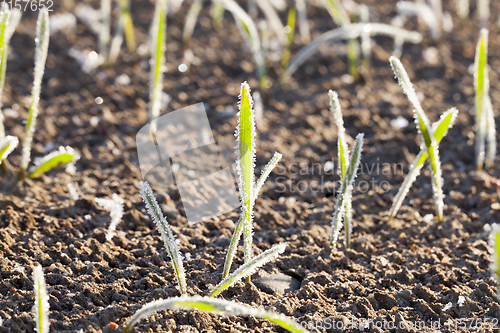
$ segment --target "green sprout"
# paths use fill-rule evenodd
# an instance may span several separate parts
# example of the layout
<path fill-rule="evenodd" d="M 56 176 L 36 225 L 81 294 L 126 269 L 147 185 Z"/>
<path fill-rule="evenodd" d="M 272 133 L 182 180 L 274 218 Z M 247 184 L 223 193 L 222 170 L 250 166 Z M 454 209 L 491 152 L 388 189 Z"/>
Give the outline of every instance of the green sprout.
<path fill-rule="evenodd" d="M 108 62 L 112 64 L 116 62 L 121 46 L 123 42 L 123 35 L 125 35 L 126 42 L 128 51 L 131 54 L 135 53 L 136 47 L 134 35 L 134 28 L 132 18 L 129 10 L 130 5 L 128 0 L 118 0 L 119 15 L 117 27 L 111 45 L 108 58 Z M 106 15 L 103 18 L 103 24 L 106 24 Z"/>
<path fill-rule="evenodd" d="M 67 146 L 65 147 L 61 146 L 58 150 L 53 151 L 42 158 L 36 159 L 34 165 L 30 169 L 29 178 L 33 178 L 38 175 L 43 173 L 61 164 L 68 163 L 74 163 L 80 158 L 80 154 L 71 147 Z"/>
<path fill-rule="evenodd" d="M 335 23 L 342 27 L 348 29 L 351 24 L 350 18 L 340 0 L 322 0 L 329 13 L 332 17 Z M 348 43 L 348 53 L 349 65 L 350 73 L 354 80 L 358 80 L 359 76 L 358 69 L 358 62 L 359 58 L 358 49 L 358 43 L 355 36 L 354 38 L 349 38 Z"/>
<path fill-rule="evenodd" d="M 240 157 L 236 161 L 238 176 L 238 181 L 242 206 L 242 212 L 232 237 L 226 258 L 223 273 L 223 278 L 228 276 L 241 234 L 243 233 L 244 253 L 245 263 L 249 262 L 252 258 L 253 217 L 253 209 L 255 201 L 262 186 L 272 170 L 277 164 L 281 158 L 281 154 L 275 153 L 271 161 L 267 164 L 258 181 L 255 183 L 254 169 L 255 157 L 255 112 L 253 108 L 253 103 L 248 84 L 245 82 L 241 86 L 238 120 L 238 126 L 235 134 L 238 141 L 237 149 Z M 247 282 L 251 278 L 247 276 Z"/>
<path fill-rule="evenodd" d="M 477 170 L 481 171 L 485 163 L 487 169 L 493 167 L 496 152 L 496 128 L 494 115 L 489 94 L 489 81 L 487 57 L 488 57 L 488 30 L 482 28 L 476 50 L 474 69 L 475 100 L 476 118 L 476 158 Z M 485 153 L 486 140 L 488 143 L 488 152 Z"/>
<path fill-rule="evenodd" d="M 423 110 L 407 73 L 400 61 L 400 60 L 393 56 L 389 60 L 393 70 L 404 92 L 414 107 L 414 116 L 417 127 L 422 139 L 422 143 L 421 150 L 424 150 L 424 154 L 428 155 L 430 163 L 430 169 L 432 177 L 432 187 L 438 221 L 442 221 L 444 204 L 442 187 L 443 183 L 441 165 L 438 148 L 438 139 L 443 137 L 449 127 L 452 123 L 454 110 L 450 110 L 447 115 L 449 118 L 449 123 L 443 122 L 444 125 L 435 129 L 431 126 L 428 118 Z M 416 164 L 410 172 L 412 178 L 408 178 L 409 186 L 414 179 L 419 174 Z M 406 192 L 402 193 L 403 198 L 408 190 L 402 187 L 402 190 Z M 397 211 L 395 208 L 394 213 L 391 209 L 391 217 L 393 217 Z M 439 129 L 438 133 L 433 132 Z"/>
<path fill-rule="evenodd" d="M 3 2 L 0 8 L 0 100 L 2 96 L 5 83 L 6 71 L 7 63 L 8 47 L 10 39 L 19 21 L 21 16 L 21 12 L 17 10 L 11 11 L 7 3 Z M 0 141 L 5 138 L 5 134 L 3 114 L 1 110 L 2 106 L 0 101 Z"/>
<path fill-rule="evenodd" d="M 140 187 L 141 194 L 150 216 L 155 223 L 160 233 L 172 262 L 179 286 L 181 294 L 187 294 L 187 289 L 186 280 L 180 252 L 173 233 L 165 217 L 164 216 L 148 182 L 146 180 Z"/>
<path fill-rule="evenodd" d="M 166 22 L 167 0 L 157 0 L 153 23 L 151 31 L 152 48 L 151 51 L 152 60 L 151 64 L 150 81 L 150 121 L 160 116 L 161 100 L 161 95 L 163 88 L 163 71 L 165 59 Z"/>
<path fill-rule="evenodd" d="M 36 119 L 39 111 L 38 107 L 39 103 L 42 79 L 44 72 L 48 49 L 50 32 L 49 25 L 49 17 L 48 10 L 45 8 L 39 12 L 37 23 L 37 32 L 35 58 L 34 81 L 32 91 L 31 102 L 29 110 L 28 119 L 26 125 L 25 138 L 23 143 L 19 175 L 19 179 L 21 182 L 24 178 L 24 173 L 27 168 L 30 161 L 31 148 L 33 137 L 36 127 Z"/>
<path fill-rule="evenodd" d="M 210 293 L 209 296 L 214 297 L 220 294 L 224 290 L 231 286 L 236 282 L 242 278 L 250 276 L 260 267 L 276 258 L 280 254 L 284 252 L 287 243 L 282 243 L 272 247 L 272 248 L 255 257 L 241 266 L 235 271 L 231 274 L 223 279 Z"/>
<path fill-rule="evenodd" d="M 3 160 L 7 158 L 7 157 L 17 146 L 19 142 L 18 138 L 13 136 L 6 136 L 4 139 L 0 140 L 0 164 L 1 164 Z"/>
<path fill-rule="evenodd" d="M 500 224 L 495 224 L 491 225 L 490 237 L 489 241 L 491 248 L 491 258 L 490 269 L 493 276 L 497 283 L 497 285 L 500 284 Z M 497 293 L 497 296 L 500 300 L 500 293 Z"/>
<path fill-rule="evenodd" d="M 352 229 L 352 224 L 350 224 L 352 220 L 352 208 L 350 203 L 352 199 L 352 191 L 355 177 L 360 163 L 364 134 L 360 133 L 356 137 L 355 143 L 345 174 L 342 179 L 334 213 L 331 220 L 332 227 L 329 244 L 333 247 L 336 243 L 342 226 L 342 220 L 346 215 L 346 247 L 350 246 L 349 239 Z M 345 208 L 349 209 L 347 212 Z"/>
<path fill-rule="evenodd" d="M 298 333 L 307 333 L 309 332 L 298 323 L 286 316 L 265 310 L 261 308 L 254 308 L 235 302 L 207 297 L 193 296 L 191 297 L 185 296 L 162 299 L 148 303 L 135 313 L 124 329 L 124 333 L 128 333 L 135 324 L 142 319 L 148 317 L 158 311 L 168 309 L 198 310 L 223 315 L 246 315 L 268 320 L 291 332 Z"/>
<path fill-rule="evenodd" d="M 267 73 L 260 40 L 257 28 L 249 15 L 233 0 L 214 0 L 220 2 L 224 7 L 227 10 L 233 15 L 242 34 L 242 35 L 246 37 L 249 43 L 252 54 L 257 67 L 257 72 L 259 77 L 261 89 L 266 90 L 267 88 Z"/>
<path fill-rule="evenodd" d="M 395 198 L 389 214 L 389 219 L 392 220 L 396 215 L 401 205 L 411 186 L 419 174 L 426 161 L 428 160 L 429 156 L 427 152 L 427 148 L 423 146 L 410 167 L 408 175 L 405 178 Z M 432 125 L 432 130 L 437 143 L 438 145 L 445 135 L 446 136 L 447 132 L 452 126 L 458 114 L 458 110 L 456 108 L 452 108 L 444 113 L 438 121 Z"/>
<path fill-rule="evenodd" d="M 296 11 L 295 7 L 290 7 L 288 15 L 287 26 L 285 27 L 287 35 L 287 42 L 284 50 L 283 51 L 282 59 L 281 64 L 282 69 L 284 70 L 287 68 L 290 57 L 290 50 L 293 39 L 295 28 L 296 15 Z"/>
<path fill-rule="evenodd" d="M 349 153 L 347 144 L 345 131 L 341 108 L 337 92 L 330 90 L 329 94 L 331 110 L 338 130 L 338 157 L 341 176 L 341 180 L 344 181 L 349 163 Z M 348 195 L 345 205 L 345 222 L 346 238 L 345 242 L 346 248 L 350 248 L 350 240 L 352 228 L 352 201 Z"/>
<path fill-rule="evenodd" d="M 37 333 L 48 333 L 50 324 L 48 315 L 49 311 L 49 304 L 48 302 L 49 298 L 41 265 L 36 265 L 33 270 L 34 288 L 35 302 L 34 309 L 36 325 Z"/>

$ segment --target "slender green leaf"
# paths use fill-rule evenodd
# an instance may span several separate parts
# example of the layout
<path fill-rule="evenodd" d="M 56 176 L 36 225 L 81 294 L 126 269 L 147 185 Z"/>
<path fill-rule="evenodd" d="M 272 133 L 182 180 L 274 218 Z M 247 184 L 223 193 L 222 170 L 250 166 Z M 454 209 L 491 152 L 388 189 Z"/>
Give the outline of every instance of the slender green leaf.
<path fill-rule="evenodd" d="M 267 77 L 265 63 L 258 31 L 251 17 L 233 0 L 214 0 L 221 3 L 227 11 L 228 10 L 233 15 L 244 36 L 248 39 L 253 57 L 256 64 L 261 86 L 264 91 L 267 87 Z"/>
<path fill-rule="evenodd" d="M 33 272 L 34 287 L 35 303 L 34 308 L 36 325 L 37 333 L 48 333 L 50 324 L 48 315 L 49 313 L 49 297 L 47 291 L 44 277 L 43 272 L 41 266 L 38 265 L 34 267 Z"/>
<path fill-rule="evenodd" d="M 62 145 L 59 149 L 52 152 L 40 159 L 37 159 L 34 166 L 30 168 L 30 173 L 28 177 L 33 178 L 38 175 L 44 173 L 49 170 L 61 164 L 68 163 L 73 163 L 77 161 L 80 157 L 79 153 L 72 148 L 68 146 L 64 147 Z"/>
<path fill-rule="evenodd" d="M 423 144 L 420 151 L 410 166 L 408 175 L 405 178 L 395 198 L 389 214 L 389 218 L 390 220 L 394 218 L 398 211 L 411 186 L 419 174 L 425 162 L 428 158 L 427 149 Z M 456 108 L 452 108 L 444 113 L 439 120 L 432 125 L 435 139 L 438 144 L 447 133 L 447 132 L 452 126 L 458 114 L 458 110 Z"/>
<path fill-rule="evenodd" d="M 255 257 L 241 266 L 235 271 L 230 275 L 226 277 L 211 291 L 209 296 L 214 297 L 220 294 L 224 290 L 231 286 L 240 279 L 250 276 L 255 273 L 257 269 L 269 262 L 273 260 L 280 254 L 284 252 L 287 243 L 281 243 L 274 246 L 270 249 Z"/>
<path fill-rule="evenodd" d="M 188 49 L 190 42 L 196 23 L 198 17 L 201 10 L 203 6 L 203 0 L 194 0 L 187 13 L 183 32 L 183 36 L 182 41 L 183 41 L 184 49 Z"/>
<path fill-rule="evenodd" d="M 392 56 L 389 60 L 396 76 L 403 90 L 414 107 L 414 116 L 417 127 L 424 140 L 430 160 L 430 168 L 433 180 L 432 184 L 437 216 L 439 221 L 442 221 L 443 217 L 443 212 L 444 206 L 442 186 L 443 181 L 437 141 L 433 134 L 430 122 L 422 108 L 416 94 L 412 84 L 406 71 L 398 58 Z"/>
<path fill-rule="evenodd" d="M 217 299 L 210 297 L 190 296 L 181 296 L 152 302 L 145 305 L 138 311 L 134 315 L 130 320 L 124 330 L 125 333 L 128 333 L 131 328 L 139 321 L 144 318 L 148 317 L 158 311 L 169 309 L 199 310 L 224 315 L 249 315 L 254 317 L 268 320 L 291 332 L 298 333 L 307 333 L 309 332 L 298 323 L 282 314 L 275 313 L 259 308 L 254 308 L 231 301 Z"/>
<path fill-rule="evenodd" d="M 11 136 L 6 136 L 4 139 L 0 140 L 0 165 L 5 158 L 17 147 L 19 141 L 17 137 Z"/>
<path fill-rule="evenodd" d="M 486 168 L 490 169 L 493 168 L 494 163 L 496 154 L 497 147 L 496 136 L 496 126 L 494 114 L 493 109 L 489 95 L 485 96 L 484 104 L 485 114 L 487 121 L 487 133 L 488 147 L 486 157 Z"/>
<path fill-rule="evenodd" d="M 354 181 L 360 161 L 364 134 L 362 133 L 357 135 L 354 148 L 350 158 L 349 164 L 342 182 L 337 198 L 335 210 L 332 219 L 332 227 L 330 239 L 330 246 L 334 246 L 338 238 L 342 224 L 341 222 L 345 214 L 345 203 L 351 199 L 351 194 Z"/>
<path fill-rule="evenodd" d="M 249 262 L 252 256 L 253 218 L 253 193 L 255 181 L 254 177 L 255 157 L 255 117 L 253 107 L 253 103 L 248 84 L 245 82 L 241 85 L 240 100 L 238 118 L 238 126 L 235 135 L 237 137 L 238 147 L 237 147 L 239 156 L 236 163 L 239 180 L 239 184 L 242 207 L 244 230 L 244 244 L 245 262 Z"/>
<path fill-rule="evenodd" d="M 150 120 L 156 119 L 160 115 L 161 101 L 161 95 L 163 88 L 163 75 L 165 58 L 166 22 L 166 13 L 167 9 L 166 0 L 157 0 L 155 14 L 152 29 L 152 34 L 151 38 L 152 42 L 152 46 L 151 53 L 152 57 L 150 77 Z"/>
<path fill-rule="evenodd" d="M 48 10 L 45 8 L 40 10 L 37 22 L 37 37 L 35 40 L 36 44 L 35 57 L 34 82 L 33 84 L 31 100 L 26 127 L 25 136 L 22 151 L 20 166 L 19 180 L 23 181 L 25 169 L 27 169 L 30 159 L 32 141 L 36 126 L 36 119 L 38 115 L 39 109 L 38 107 L 39 103 L 42 79 L 44 72 L 48 49 L 50 33 L 49 22 L 49 17 Z"/>
<path fill-rule="evenodd" d="M 130 7 L 129 0 L 120 0 L 120 20 L 124 26 L 123 28 L 127 45 L 128 52 L 131 54 L 135 53 L 136 47 L 135 39 L 134 34 L 134 28 L 132 18 L 130 11 Z"/>
<path fill-rule="evenodd" d="M 142 197 L 150 216 L 155 223 L 161 235 L 168 253 L 172 261 L 172 262 L 179 286 L 181 294 L 187 294 L 186 280 L 180 252 L 180 251 L 175 240 L 175 237 L 165 217 L 164 216 L 148 182 L 146 180 L 140 187 Z"/>
<path fill-rule="evenodd" d="M 290 56 L 290 50 L 293 39 L 295 29 L 296 13 L 295 7 L 291 7 L 289 10 L 287 23 L 286 30 L 287 28 L 286 34 L 287 32 L 287 40 L 284 51 L 283 52 L 281 64 L 282 69 L 284 70 L 287 68 Z"/>
<path fill-rule="evenodd" d="M 482 170 L 484 162 L 485 154 L 486 127 L 487 123 L 486 119 L 486 115 L 484 111 L 484 100 L 488 93 L 488 84 L 485 84 L 487 77 L 487 67 L 488 45 L 488 30 L 482 28 L 476 50 L 474 79 L 475 89 L 476 128 L 477 126 L 476 139 L 476 162 L 478 171 Z"/>
<path fill-rule="evenodd" d="M 491 273 L 493 277 L 496 281 L 498 286 L 500 283 L 500 224 L 495 223 L 491 227 L 489 242 L 491 247 L 490 268 Z M 497 291 L 497 298 L 500 298 L 500 293 Z"/>

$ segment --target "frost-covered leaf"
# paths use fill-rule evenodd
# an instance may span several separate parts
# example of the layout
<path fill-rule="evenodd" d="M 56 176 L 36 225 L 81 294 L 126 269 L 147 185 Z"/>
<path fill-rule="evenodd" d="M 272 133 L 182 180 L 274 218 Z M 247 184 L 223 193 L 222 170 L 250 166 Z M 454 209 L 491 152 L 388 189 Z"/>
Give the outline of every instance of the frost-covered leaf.
<path fill-rule="evenodd" d="M 395 75 L 408 98 L 413 105 L 415 122 L 425 144 L 429 156 L 430 164 L 429 164 L 432 177 L 432 183 L 433 193 L 436 209 L 436 213 L 439 221 L 443 220 L 444 198 L 442 187 L 443 183 L 441 165 L 437 141 L 434 135 L 428 118 L 423 110 L 407 73 L 400 61 L 400 60 L 393 56 L 389 60 L 395 74 Z"/>
<path fill-rule="evenodd" d="M 0 164 L 17 146 L 19 141 L 17 137 L 12 136 L 8 136 L 1 140 L 0 141 Z"/>
<path fill-rule="evenodd" d="M 111 220 L 106 237 L 107 240 L 111 240 L 114 234 L 117 225 L 121 220 L 123 216 L 123 206 L 124 200 L 117 194 L 113 192 L 112 199 L 98 198 L 94 198 L 94 202 L 99 206 L 104 209 L 110 212 Z"/>
<path fill-rule="evenodd" d="M 152 302 L 145 305 L 133 315 L 123 332 L 128 333 L 135 324 L 142 319 L 148 317 L 158 311 L 168 309 L 199 310 L 224 315 L 249 315 L 254 317 L 268 320 L 291 332 L 298 333 L 307 333 L 309 332 L 298 323 L 282 314 L 275 313 L 259 308 L 253 308 L 247 305 L 241 304 L 234 302 L 210 297 L 190 296 L 181 296 Z"/>
<path fill-rule="evenodd" d="M 331 223 L 332 227 L 330 239 L 330 245 L 333 246 L 337 241 L 342 225 L 342 220 L 345 214 L 346 203 L 351 199 L 352 188 L 360 161 L 364 135 L 365 134 L 361 133 L 357 135 L 353 151 L 351 155 L 348 167 L 345 175 L 342 180 L 341 186 L 338 194 L 335 209 Z"/>
<path fill-rule="evenodd" d="M 50 33 L 48 8 L 40 9 L 37 22 L 37 37 L 35 40 L 36 44 L 35 57 L 35 62 L 34 79 L 31 98 L 31 102 L 26 125 L 25 138 L 23 144 L 21 156 L 19 180 L 23 180 L 25 171 L 27 168 L 30 161 L 32 141 L 36 126 L 36 119 L 39 111 L 38 107 L 39 103 L 42 79 L 44 72 L 48 49 Z"/>
<path fill-rule="evenodd" d="M 280 254 L 284 252 L 287 243 L 281 243 L 274 246 L 270 249 L 255 257 L 241 266 L 235 271 L 233 273 L 226 277 L 211 291 L 209 296 L 214 297 L 220 294 L 224 290 L 231 286 L 240 279 L 250 276 L 256 272 L 258 268 L 273 260 Z"/>
<path fill-rule="evenodd" d="M 29 178 L 33 178 L 38 175 L 43 173 L 61 164 L 68 163 L 73 163 L 77 161 L 80 157 L 79 153 L 71 147 L 67 146 L 66 147 L 60 146 L 59 149 L 52 152 L 45 156 L 46 157 L 36 159 L 34 165 L 30 169 Z"/>
<path fill-rule="evenodd" d="M 50 324 L 49 319 L 49 297 L 47 291 L 44 277 L 41 265 L 36 265 L 33 270 L 34 288 L 34 292 L 35 300 L 34 309 L 36 325 L 37 333 L 48 333 Z"/>
<path fill-rule="evenodd" d="M 140 189 L 143 200 L 150 216 L 155 223 L 161 235 L 168 253 L 173 263 L 175 273 L 178 281 L 181 294 L 186 294 L 187 292 L 185 275 L 181 257 L 180 251 L 175 240 L 175 237 L 165 217 L 164 216 L 148 182 L 146 181 L 141 184 Z"/>

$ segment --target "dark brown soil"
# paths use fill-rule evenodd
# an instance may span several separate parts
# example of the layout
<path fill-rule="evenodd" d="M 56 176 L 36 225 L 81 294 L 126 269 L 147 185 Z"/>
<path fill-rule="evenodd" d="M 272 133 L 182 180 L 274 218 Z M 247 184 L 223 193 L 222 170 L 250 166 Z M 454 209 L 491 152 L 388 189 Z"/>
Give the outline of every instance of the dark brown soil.
<path fill-rule="evenodd" d="M 453 105 L 461 111 L 454 127 L 440 144 L 446 197 L 444 222 L 436 222 L 429 173 L 426 169 L 414 184 L 397 217 L 389 223 L 387 211 L 420 146 L 410 104 L 393 77 L 388 61 L 393 40 L 377 37 L 369 74 L 362 82 L 349 83 L 343 43 L 324 48 L 301 67 L 288 84 L 279 86 L 275 69 L 270 72 L 273 85 L 265 97 L 264 128 L 258 129 L 257 170 L 261 169 L 277 150 L 284 155 L 280 168 L 270 176 L 255 207 L 255 253 L 259 253 L 282 241 L 288 241 L 287 251 L 257 274 L 282 272 L 301 280 L 301 289 L 281 295 L 263 293 L 255 285 L 239 282 L 220 297 L 286 314 L 303 323 L 333 323 L 349 332 L 406 332 L 391 328 L 404 321 L 410 325 L 422 325 L 413 331 L 489 332 L 497 329 L 500 312 L 496 284 L 489 271 L 488 225 L 500 219 L 497 186 L 474 173 L 474 125 L 472 64 L 479 31 L 475 2 L 468 22 L 458 20 L 451 1 L 445 1 L 445 9 L 451 12 L 455 29 L 436 45 L 426 32 L 423 44 L 405 45 L 402 59 L 416 88 L 426 97 L 422 104 L 432 122 Z M 173 270 L 161 238 L 146 213 L 138 188 L 141 180 L 134 135 L 147 121 L 149 65 L 147 57 L 123 54 L 116 65 L 87 75 L 68 53 L 71 47 L 90 50 L 97 48 L 97 38 L 78 20 L 76 34 L 61 31 L 52 35 L 41 97 L 41 107 L 33 149 L 34 156 L 43 156 L 46 145 L 70 145 L 82 153 L 75 175 L 66 174 L 62 166 L 22 185 L 13 183 L 20 154 L 19 147 L 9 158 L 9 167 L 1 173 L 0 214 L 0 333 L 34 331 L 32 267 L 39 263 L 43 268 L 50 295 L 51 332 L 113 332 L 108 323 L 125 324 L 133 313 L 148 301 L 179 295 Z M 252 59 L 230 15 L 226 13 L 222 29 L 212 28 L 208 3 L 204 7 L 192 41 L 193 54 L 201 60 L 184 74 L 176 70 L 182 59 L 182 28 L 187 7 L 185 3 L 180 12 L 168 20 L 166 91 L 173 98 L 166 112 L 199 102 L 209 105 L 208 113 L 215 139 L 232 137 L 236 124 L 235 114 L 228 117 L 227 108 L 236 106 L 240 83 L 247 80 L 254 91 L 259 91 Z M 239 211 L 235 210 L 212 221 L 188 226 L 178 194 L 174 190 L 161 193 L 183 254 L 190 253 L 190 260 L 185 260 L 189 294 L 206 295 L 211 287 L 220 281 L 225 254 Z M 350 138 L 364 132 L 363 172 L 358 178 L 353 200 L 354 214 L 353 249 L 344 251 L 342 236 L 337 247 L 328 248 L 331 215 L 334 209 L 337 176 L 317 168 L 337 159 L 337 132 L 329 109 L 327 90 L 338 90 Z M 10 111 L 6 118 L 7 133 L 22 138 L 32 80 L 36 13 L 26 13 L 13 38 L 3 102 L 4 110 L 18 104 L 18 115 Z M 137 325 L 137 332 L 281 332 L 274 324 L 250 317 L 221 317 L 200 312 L 162 311 Z M 104 240 L 110 214 L 94 205 L 94 197 L 109 197 L 115 192 L 125 199 L 125 214 L 112 241 Z M 500 105 L 499 72 L 500 60 L 498 31 L 493 22 L 490 26 L 491 97 L 494 107 Z M 145 42 L 154 7 L 153 1 L 131 1 L 138 42 Z M 308 11 L 313 37 L 335 27 L 326 10 L 311 6 Z M 395 16 L 395 0 L 381 2 L 364 0 L 377 20 L 387 23 Z M 437 63 L 431 65 L 422 55 L 431 46 L 439 51 Z M 73 201 L 65 185 L 71 182 L 77 187 L 81 198 Z M 130 76 L 130 86 L 114 82 L 121 73 Z M 400 129 L 390 123 L 401 116 L 410 124 Z M 492 1 L 492 22 L 499 17 L 499 3 Z M 419 28 L 414 18 L 404 26 L 409 29 Z M 356 327 L 365 320 L 373 320 L 367 328 Z M 500 177 L 497 162 L 490 176 Z M 319 333 L 345 330 L 318 328 Z M 302 46 L 297 37 L 292 54 Z M 68 11 L 57 3 L 55 13 Z M 243 263 L 241 248 L 235 264 Z M 98 9 L 98 0 L 89 3 Z M 96 96 L 104 100 L 96 105 Z"/>

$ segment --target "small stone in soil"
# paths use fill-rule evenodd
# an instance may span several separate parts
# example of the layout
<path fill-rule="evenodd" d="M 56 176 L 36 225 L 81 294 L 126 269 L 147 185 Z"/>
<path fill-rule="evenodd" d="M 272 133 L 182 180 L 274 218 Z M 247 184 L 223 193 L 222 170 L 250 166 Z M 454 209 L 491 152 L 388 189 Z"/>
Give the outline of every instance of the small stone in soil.
<path fill-rule="evenodd" d="M 280 273 L 276 274 L 271 274 L 261 277 L 253 279 L 252 282 L 261 290 L 267 293 L 272 294 L 277 294 L 284 295 L 285 293 L 299 289 L 302 283 L 297 279 L 291 276 Z"/>

